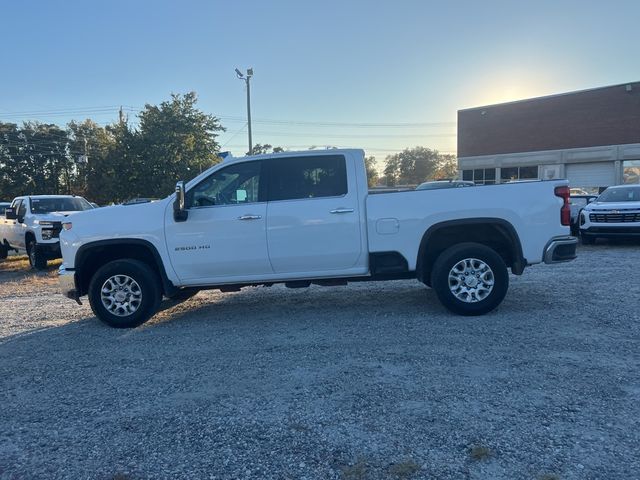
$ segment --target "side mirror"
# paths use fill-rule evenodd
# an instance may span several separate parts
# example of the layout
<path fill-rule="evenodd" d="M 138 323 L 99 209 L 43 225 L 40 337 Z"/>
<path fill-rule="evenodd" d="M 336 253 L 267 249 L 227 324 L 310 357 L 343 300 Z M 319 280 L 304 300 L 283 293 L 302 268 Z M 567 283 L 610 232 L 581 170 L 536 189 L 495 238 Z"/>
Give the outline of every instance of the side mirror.
<path fill-rule="evenodd" d="M 12 208 L 10 207 L 5 209 L 5 218 L 8 220 L 17 220 L 17 213 L 15 208 Z"/>
<path fill-rule="evenodd" d="M 187 220 L 188 216 L 188 211 L 186 210 L 185 189 L 185 185 L 184 181 L 179 181 L 176 185 L 175 191 L 176 195 L 173 208 L 174 210 L 174 220 L 177 222 L 182 222 Z"/>

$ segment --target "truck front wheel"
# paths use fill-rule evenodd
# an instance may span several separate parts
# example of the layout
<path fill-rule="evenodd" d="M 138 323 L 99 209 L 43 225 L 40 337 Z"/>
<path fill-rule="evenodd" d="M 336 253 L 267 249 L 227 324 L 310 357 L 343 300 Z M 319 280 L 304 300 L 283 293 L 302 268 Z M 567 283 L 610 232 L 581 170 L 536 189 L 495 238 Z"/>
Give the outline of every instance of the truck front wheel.
<path fill-rule="evenodd" d="M 120 328 L 131 328 L 141 325 L 155 314 L 162 298 L 162 294 L 157 276 L 150 266 L 137 260 L 129 259 L 123 259 L 110 262 L 98 269 L 91 279 L 88 294 L 90 305 L 95 315 L 102 321 L 111 327 Z"/>
<path fill-rule="evenodd" d="M 475 243 L 463 243 L 451 247 L 440 254 L 433 266 L 431 278 L 431 284 L 441 302 L 446 308 L 455 313 L 466 316 L 481 315 L 489 312 L 498 306 L 504 298 L 508 289 L 509 279 L 507 268 L 502 258 L 492 249 L 483 245 Z"/>
<path fill-rule="evenodd" d="M 27 252 L 29 260 L 31 267 L 38 270 L 43 270 L 47 268 L 47 260 L 43 253 L 38 250 L 35 240 L 30 240 L 27 245 Z"/>

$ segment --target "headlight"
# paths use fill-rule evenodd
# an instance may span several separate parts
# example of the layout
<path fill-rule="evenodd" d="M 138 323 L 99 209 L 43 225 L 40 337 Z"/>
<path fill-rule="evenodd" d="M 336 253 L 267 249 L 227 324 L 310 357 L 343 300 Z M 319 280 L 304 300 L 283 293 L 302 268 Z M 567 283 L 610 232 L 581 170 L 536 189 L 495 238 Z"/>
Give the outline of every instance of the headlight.
<path fill-rule="evenodd" d="M 62 224 L 62 228 L 65 230 L 71 230 L 72 228 L 72 222 L 63 222 Z"/>
<path fill-rule="evenodd" d="M 49 240 L 54 237 L 53 236 L 54 223 L 47 221 L 39 221 L 37 220 L 33 223 L 37 223 L 40 225 L 41 229 L 41 235 L 43 240 Z"/>

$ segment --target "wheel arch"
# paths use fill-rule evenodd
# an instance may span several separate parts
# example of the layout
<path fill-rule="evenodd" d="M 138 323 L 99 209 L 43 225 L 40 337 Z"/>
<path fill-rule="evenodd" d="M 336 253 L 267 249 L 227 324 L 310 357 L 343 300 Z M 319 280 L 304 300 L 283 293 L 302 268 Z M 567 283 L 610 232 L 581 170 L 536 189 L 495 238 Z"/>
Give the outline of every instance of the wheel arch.
<path fill-rule="evenodd" d="M 161 281 L 162 293 L 169 295 L 173 294 L 177 289 L 167 276 L 162 259 L 157 249 L 151 242 L 141 239 L 122 239 L 100 240 L 83 245 L 79 248 L 75 258 L 75 268 L 79 296 L 87 294 L 91 278 L 98 269 L 110 261 L 129 258 L 141 261 L 149 265 L 158 276 Z"/>
<path fill-rule="evenodd" d="M 523 255 L 522 246 L 518 235 L 512 224 L 503 218 L 473 218 L 444 221 L 433 225 L 424 233 L 419 246 L 416 272 L 419 280 L 428 284 L 434 262 L 443 251 L 452 246 L 461 243 L 473 242 L 485 245 L 495 250 L 516 275 L 522 274 L 527 263 Z"/>

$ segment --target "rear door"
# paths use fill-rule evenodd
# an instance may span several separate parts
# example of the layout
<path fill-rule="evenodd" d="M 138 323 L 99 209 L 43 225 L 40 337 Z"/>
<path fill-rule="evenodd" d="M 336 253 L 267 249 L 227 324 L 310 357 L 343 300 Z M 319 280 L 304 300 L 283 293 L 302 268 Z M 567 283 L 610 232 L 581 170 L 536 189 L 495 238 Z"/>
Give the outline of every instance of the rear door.
<path fill-rule="evenodd" d="M 353 269 L 363 267 L 359 202 L 356 181 L 354 159 L 343 155 L 320 154 L 277 158 L 266 161 L 268 172 L 267 239 L 270 261 L 275 274 L 290 274 L 328 276 L 353 273 Z"/>

